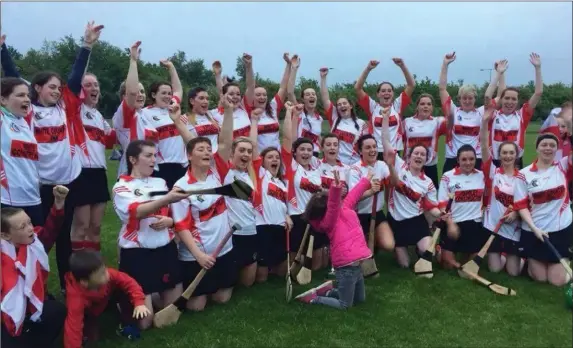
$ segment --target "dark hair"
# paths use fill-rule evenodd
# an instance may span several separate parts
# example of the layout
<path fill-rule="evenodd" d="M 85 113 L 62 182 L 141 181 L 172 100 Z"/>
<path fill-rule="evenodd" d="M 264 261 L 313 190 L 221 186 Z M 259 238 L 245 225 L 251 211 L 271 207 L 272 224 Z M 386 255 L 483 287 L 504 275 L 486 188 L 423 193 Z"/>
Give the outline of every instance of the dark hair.
<path fill-rule="evenodd" d="M 259 155 L 262 160 L 264 160 L 265 156 L 269 153 L 274 151 L 278 153 L 279 153 L 279 169 L 276 177 L 284 184 L 286 184 L 283 177 L 283 164 L 282 157 L 279 150 L 277 148 L 273 147 L 267 147 Z"/>
<path fill-rule="evenodd" d="M 61 85 L 63 85 L 63 81 L 59 74 L 52 72 L 48 71 L 44 71 L 35 75 L 30 83 L 30 98 L 33 103 L 37 103 L 39 96 L 35 88 L 37 86 L 43 87 L 50 80 L 55 77 L 59 80 Z"/>
<path fill-rule="evenodd" d="M 311 124 L 308 116 L 308 112 L 306 108 L 306 106 L 303 107 L 305 118 L 305 120 L 309 127 L 309 129 L 312 133 L 312 124 Z M 313 90 L 315 89 L 311 87 L 301 88 L 301 92 L 300 94 L 301 98 L 304 98 L 304 93 L 307 89 L 311 89 Z M 315 92 L 316 94 L 316 91 Z"/>
<path fill-rule="evenodd" d="M 229 82 L 224 85 L 223 85 L 222 89 L 222 93 L 225 94 L 227 93 L 229 88 L 235 86 L 233 87 L 237 87 L 241 93 L 239 84 L 238 84 L 234 82 Z"/>
<path fill-rule="evenodd" d="M 510 91 L 514 91 L 514 92 L 518 93 L 518 97 L 519 95 L 519 90 L 515 87 L 507 87 L 507 88 L 503 90 L 500 96 L 500 100 L 503 99 L 506 93 L 506 92 Z"/>
<path fill-rule="evenodd" d="M 307 138 L 303 137 L 302 137 L 295 140 L 292 145 L 292 152 L 293 158 L 295 158 L 295 154 L 298 148 L 299 147 L 303 144 L 310 144 L 313 148 L 314 150 L 314 146 L 311 140 Z"/>
<path fill-rule="evenodd" d="M 503 141 L 498 148 L 498 157 L 502 156 L 501 155 L 501 150 L 503 146 L 507 145 L 511 145 L 514 147 L 516 154 L 516 162 L 518 158 L 517 157 L 519 154 L 519 149 L 516 143 L 511 141 Z"/>
<path fill-rule="evenodd" d="M 148 97 L 151 101 L 151 105 L 155 103 L 155 99 L 152 95 L 157 93 L 160 87 L 166 85 L 170 87 L 172 90 L 172 88 L 171 84 L 165 81 L 158 81 L 154 82 L 150 85 L 148 93 Z"/>
<path fill-rule="evenodd" d="M 264 108 L 266 113 L 269 117 L 273 118 L 273 109 L 271 105 L 271 99 L 270 101 L 267 95 L 267 101 Z M 262 86 L 256 86 L 255 89 L 257 88 L 261 88 L 265 90 L 265 92 L 267 92 L 266 88 Z M 278 119 L 278 111 L 277 113 L 277 121 Z"/>
<path fill-rule="evenodd" d="M 325 216 L 327 209 L 328 196 L 328 192 L 321 191 L 313 194 L 309 200 L 302 217 L 305 221 L 309 222 L 313 220 L 317 220 L 322 218 Z"/>
<path fill-rule="evenodd" d="M 360 130 L 360 128 L 357 122 L 357 116 L 354 105 L 348 98 L 342 97 L 338 99 L 346 99 L 347 101 L 352 107 L 350 111 L 351 113 L 351 117 L 354 122 L 354 123 L 356 130 Z M 337 128 L 342 118 L 339 114 L 332 129 L 332 132 L 336 131 Z M 336 107 L 336 105 L 332 106 L 335 107 Z"/>
<path fill-rule="evenodd" d="M 336 134 L 332 133 L 330 133 L 326 134 L 326 135 L 322 137 L 321 144 L 321 149 L 324 145 L 325 139 L 330 138 L 337 138 L 335 139 L 339 140 L 339 138 Z"/>
<path fill-rule="evenodd" d="M 7 98 L 13 93 L 15 88 L 21 85 L 23 85 L 27 86 L 26 82 L 23 80 L 19 78 L 11 77 L 4 77 L 6 78 L 2 78 L 0 83 L 1 85 L 1 96 L 5 98 Z"/>
<path fill-rule="evenodd" d="M 147 140 L 134 140 L 128 144 L 127 148 L 125 152 L 127 168 L 128 175 L 131 175 L 132 170 L 133 166 L 129 160 L 131 157 L 138 158 L 142 151 L 144 146 L 154 147 L 156 146 L 154 142 Z"/>
<path fill-rule="evenodd" d="M 70 271 L 76 280 L 89 280 L 90 276 L 95 272 L 105 266 L 105 264 L 101 255 L 100 252 L 88 249 L 83 250 L 79 250 L 73 252 L 69 259 L 69 265 Z"/>
<path fill-rule="evenodd" d="M 389 84 L 392 89 L 393 92 L 394 90 L 394 85 L 392 83 L 385 81 L 382 82 L 378 85 L 376 93 L 379 93 L 381 88 L 384 84 Z"/>
<path fill-rule="evenodd" d="M 550 139 L 554 140 L 558 145 L 559 143 L 558 139 L 554 134 L 550 133 L 542 133 L 544 134 L 540 134 L 537 138 L 535 148 L 537 149 L 541 141 L 546 139 Z"/>
<path fill-rule="evenodd" d="M 206 143 L 210 146 L 212 146 L 212 144 L 209 138 L 203 136 L 199 136 L 192 139 L 187 143 L 186 148 L 187 154 L 191 154 L 197 144 L 202 143 Z"/>
<path fill-rule="evenodd" d="M 363 144 L 366 140 L 371 139 L 375 141 L 376 144 L 377 142 L 375 138 L 372 134 L 368 133 L 359 137 L 356 143 L 356 149 L 359 155 L 362 155 L 361 151 L 362 149 Z"/>
<path fill-rule="evenodd" d="M 458 149 L 456 157 L 456 159 L 458 162 L 462 152 L 473 152 L 474 156 L 477 156 L 474 147 L 468 144 L 464 144 Z"/>
<path fill-rule="evenodd" d="M 207 90 L 205 88 L 201 87 L 196 87 L 189 90 L 187 97 L 188 108 L 189 112 L 192 112 L 193 106 L 191 102 L 190 103 L 190 99 L 195 99 L 199 93 L 203 92 L 207 92 Z"/>
<path fill-rule="evenodd" d="M 419 142 L 414 144 L 407 149 L 407 157 L 409 158 L 414 150 L 415 149 L 419 147 L 421 147 L 425 149 L 426 151 L 426 161 L 428 161 L 430 157 L 430 152 L 428 148 L 422 143 Z"/>
<path fill-rule="evenodd" d="M 0 231 L 3 233 L 8 233 L 10 230 L 11 226 L 7 219 L 9 219 L 15 215 L 20 214 L 18 213 L 23 212 L 25 211 L 21 208 L 9 207 L 3 207 L 5 208 L 1 208 L 0 215 Z"/>

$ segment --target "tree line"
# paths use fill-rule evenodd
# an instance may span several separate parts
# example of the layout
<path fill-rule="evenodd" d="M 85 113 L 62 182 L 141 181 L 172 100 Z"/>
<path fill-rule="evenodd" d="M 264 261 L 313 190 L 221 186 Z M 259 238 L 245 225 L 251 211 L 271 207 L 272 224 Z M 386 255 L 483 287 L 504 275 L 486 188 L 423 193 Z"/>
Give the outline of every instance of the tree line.
<path fill-rule="evenodd" d="M 88 71 L 95 74 L 98 78 L 101 90 L 99 110 L 107 118 L 111 118 L 120 102 L 118 92 L 120 84 L 126 78 L 129 61 L 129 48 L 121 48 L 101 40 L 94 48 L 89 62 Z M 7 46 L 22 76 L 30 81 L 34 74 L 44 70 L 55 71 L 66 77 L 71 70 L 78 48 L 78 41 L 72 36 L 67 36 L 56 41 L 45 41 L 40 49 L 30 49 L 24 54 L 9 46 Z M 184 51 L 177 51 L 169 58 L 177 68 L 185 93 L 192 87 L 201 86 L 209 90 L 211 107 L 215 107 L 218 102 L 218 94 L 215 87 L 215 81 L 210 62 L 206 64 L 203 59 L 187 57 Z M 535 111 L 534 120 L 544 119 L 552 108 L 572 99 L 572 87 L 561 83 L 545 84 L 543 96 Z M 167 71 L 157 63 L 152 63 L 140 61 L 138 66 L 140 82 L 147 87 L 154 81 L 169 80 Z M 414 101 L 421 93 L 428 93 L 432 95 L 437 104 L 439 104 L 439 95 L 438 84 L 427 77 L 420 79 L 414 74 L 416 86 L 413 96 Z M 347 97 L 356 104 L 356 95 L 352 83 L 329 84 L 330 99 L 334 101 L 341 97 Z M 279 83 L 255 74 L 257 85 L 265 87 L 270 98 L 278 91 Z M 300 90 L 311 87 L 319 92 L 319 81 L 314 78 L 300 77 L 296 87 L 295 94 L 300 95 Z M 521 102 L 527 101 L 534 91 L 534 81 L 519 86 Z M 243 91 L 245 86 L 244 71 L 240 55 L 235 66 L 236 82 L 242 85 Z M 447 88 L 450 95 L 455 98 L 464 81 L 459 79 L 456 83 L 449 82 Z M 478 87 L 477 105 L 482 105 L 487 82 Z M 370 96 L 375 96 L 378 83 L 367 83 L 364 89 Z M 414 115 L 415 102 L 406 109 L 405 116 Z M 443 114 L 439 105 L 434 105 L 434 116 Z M 404 85 L 395 85 L 396 96 L 404 89 Z M 366 116 L 361 108 L 357 108 L 359 117 L 365 118 Z M 183 101 L 183 106 L 185 110 L 187 102 Z M 322 107 L 318 98 L 319 108 Z M 229 67 L 224 71 L 229 73 Z M 276 69 L 282 69 L 281 65 Z"/>

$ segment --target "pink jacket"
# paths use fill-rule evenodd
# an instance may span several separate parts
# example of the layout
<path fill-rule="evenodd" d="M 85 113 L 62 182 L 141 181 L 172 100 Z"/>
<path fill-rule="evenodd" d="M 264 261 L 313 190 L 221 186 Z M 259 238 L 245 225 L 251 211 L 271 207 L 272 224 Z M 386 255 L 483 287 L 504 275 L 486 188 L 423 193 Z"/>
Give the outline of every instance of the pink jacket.
<path fill-rule="evenodd" d="M 336 268 L 345 266 L 357 261 L 369 258 L 373 255 L 367 245 L 361 225 L 355 210 L 355 206 L 365 191 L 370 188 L 370 183 L 368 179 L 362 178 L 349 192 L 342 203 L 341 200 L 341 187 L 332 184 L 330 188 L 326 214 L 321 220 L 314 220 L 310 223 L 316 231 L 323 232 L 327 234 L 330 240 L 330 249 L 332 265 Z"/>

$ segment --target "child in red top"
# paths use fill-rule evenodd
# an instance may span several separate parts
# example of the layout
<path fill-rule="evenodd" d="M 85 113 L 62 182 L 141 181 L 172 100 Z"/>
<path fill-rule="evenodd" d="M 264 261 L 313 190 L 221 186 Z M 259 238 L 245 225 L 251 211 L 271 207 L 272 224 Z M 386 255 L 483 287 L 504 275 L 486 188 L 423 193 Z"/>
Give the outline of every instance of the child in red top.
<path fill-rule="evenodd" d="M 88 333 L 88 341 L 97 340 L 97 324 L 96 319 L 106 308 L 111 297 L 119 290 L 127 295 L 131 303 L 134 307 L 133 318 L 140 319 L 150 314 L 150 310 L 144 305 L 145 299 L 142 289 L 136 281 L 125 273 L 106 267 L 99 252 L 91 250 L 82 250 L 74 253 L 70 258 L 70 271 L 65 275 L 66 285 L 67 315 L 64 328 L 64 348 L 78 348 L 82 347 L 84 332 Z M 127 320 L 122 318 L 125 325 Z"/>

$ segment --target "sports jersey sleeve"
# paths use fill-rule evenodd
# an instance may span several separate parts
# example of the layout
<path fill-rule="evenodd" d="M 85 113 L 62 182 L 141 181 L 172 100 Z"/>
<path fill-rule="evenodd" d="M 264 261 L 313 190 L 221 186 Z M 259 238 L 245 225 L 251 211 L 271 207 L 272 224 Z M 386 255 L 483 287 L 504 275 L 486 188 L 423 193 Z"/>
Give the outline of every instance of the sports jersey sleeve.
<path fill-rule="evenodd" d="M 444 113 L 446 117 L 453 116 L 455 113 L 456 106 L 454 102 L 452 100 L 450 96 L 448 96 L 448 97 L 442 104 L 442 110 Z"/>
<path fill-rule="evenodd" d="M 571 162 L 571 156 L 567 156 L 560 159 L 559 163 L 562 169 L 565 174 L 568 181 L 569 181 L 573 180 L 573 166 Z"/>
<path fill-rule="evenodd" d="M 368 119 L 369 125 L 373 122 L 372 114 L 375 109 L 376 105 L 376 102 L 366 94 L 364 94 L 364 96 L 358 100 L 358 105 L 366 112 Z"/>
<path fill-rule="evenodd" d="M 34 231 L 43 245 L 46 252 L 48 254 L 54 244 L 56 240 L 64 220 L 64 209 L 57 209 L 54 205 L 52 207 L 44 225 L 45 226 L 38 226 L 34 227 Z"/>
<path fill-rule="evenodd" d="M 516 180 L 514 182 L 514 204 L 513 209 L 516 211 L 529 208 L 529 199 L 527 187 L 527 183 L 525 177 L 521 172 L 516 176 Z"/>
<path fill-rule="evenodd" d="M 82 348 L 85 308 L 84 304 L 85 302 L 83 296 L 76 291 L 72 292 L 68 290 L 66 300 L 67 313 L 64 325 L 64 348 Z"/>
<path fill-rule="evenodd" d="M 130 301 L 134 307 L 140 306 L 145 304 L 145 296 L 141 287 L 134 279 L 125 273 L 119 271 L 111 268 L 107 268 L 110 278 L 110 282 L 115 286 L 120 289 L 129 297 Z"/>
<path fill-rule="evenodd" d="M 217 151 L 214 155 L 215 168 L 221 179 L 224 180 L 224 179 L 229 171 L 230 167 L 227 161 L 226 161 L 220 156 L 218 152 Z"/>
<path fill-rule="evenodd" d="M 284 102 L 283 101 L 278 94 L 276 94 L 271 102 L 271 105 L 276 112 L 276 117 L 278 120 L 280 111 L 282 110 L 284 106 Z"/>
<path fill-rule="evenodd" d="M 522 120 L 524 129 L 527 128 L 533 116 L 533 111 L 535 110 L 532 110 L 529 103 L 527 102 L 523 104 L 521 110 Z"/>
<path fill-rule="evenodd" d="M 436 136 L 439 137 L 447 134 L 447 118 L 445 117 L 439 116 L 441 117 L 436 117 L 438 123 L 437 128 Z"/>
<path fill-rule="evenodd" d="M 398 98 L 395 99 L 394 102 L 393 106 L 395 110 L 398 110 L 400 116 L 402 115 L 408 106 L 411 102 L 411 99 L 405 92 L 401 92 Z"/>
<path fill-rule="evenodd" d="M 430 181 L 428 185 L 428 190 L 426 194 L 423 199 L 423 203 L 422 205 L 425 211 L 430 210 L 439 206 L 439 203 L 437 197 L 437 192 L 436 188 L 431 180 Z"/>
<path fill-rule="evenodd" d="M 441 179 L 440 181 L 438 193 L 438 207 L 441 209 L 445 209 L 449 200 L 449 178 L 448 176 L 444 174 Z"/>
<path fill-rule="evenodd" d="M 336 123 L 336 114 L 335 110 L 334 105 L 331 101 L 328 106 L 325 110 L 325 117 L 326 117 L 328 122 L 329 122 L 330 127 L 332 127 L 334 123 L 335 121 Z"/>
<path fill-rule="evenodd" d="M 137 207 L 141 204 L 133 201 L 135 197 L 133 192 L 124 183 L 120 181 L 114 185 L 113 190 L 113 203 L 114 209 L 119 218 L 122 223 L 127 223 L 131 221 L 136 221 L 136 215 Z"/>

